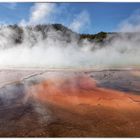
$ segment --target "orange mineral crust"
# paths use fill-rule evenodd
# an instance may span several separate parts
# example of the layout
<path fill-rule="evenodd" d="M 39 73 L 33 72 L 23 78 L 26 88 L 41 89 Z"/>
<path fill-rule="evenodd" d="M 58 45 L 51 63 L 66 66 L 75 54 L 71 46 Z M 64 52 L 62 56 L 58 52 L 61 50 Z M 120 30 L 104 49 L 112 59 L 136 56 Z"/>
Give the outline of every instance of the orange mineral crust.
<path fill-rule="evenodd" d="M 140 96 L 138 95 L 134 95 L 132 92 L 126 93 L 122 91 L 104 88 L 103 87 L 99 87 L 96 85 L 96 81 L 87 75 L 83 74 L 78 75 L 74 74 L 76 75 L 66 75 L 62 76 L 58 75 L 52 77 L 48 77 L 48 79 L 36 85 L 34 85 L 30 88 L 30 92 L 33 96 L 39 100 L 45 102 L 43 103 L 48 102 L 64 108 L 66 108 L 80 113 L 82 111 L 78 109 L 79 105 L 101 106 L 118 109 L 133 110 L 140 110 Z"/>
<path fill-rule="evenodd" d="M 17 137 L 52 137 L 140 137 L 140 81 L 139 70 L 116 70 L 84 71 L 70 71 L 66 70 L 52 71 L 17 71 L 9 70 L 6 72 L 0 71 L 1 82 L 0 95 L 0 137 L 10 137 L 8 136 Z M 6 76 L 4 78 L 4 72 Z"/>

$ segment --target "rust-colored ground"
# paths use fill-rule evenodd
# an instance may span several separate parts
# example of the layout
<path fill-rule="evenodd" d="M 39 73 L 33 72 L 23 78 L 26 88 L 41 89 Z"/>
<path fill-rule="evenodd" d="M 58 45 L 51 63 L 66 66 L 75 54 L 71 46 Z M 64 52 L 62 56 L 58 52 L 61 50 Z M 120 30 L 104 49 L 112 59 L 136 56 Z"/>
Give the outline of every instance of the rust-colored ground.
<path fill-rule="evenodd" d="M 138 70 L 134 71 L 114 71 L 107 70 L 109 71 L 83 72 L 45 72 L 38 75 L 32 76 L 27 77 L 15 84 L 6 85 L 0 89 L 0 136 L 21 136 L 25 137 L 29 136 L 46 137 L 140 137 L 140 78 Z"/>
<path fill-rule="evenodd" d="M 47 105 L 48 104 L 53 108 L 58 108 L 53 110 L 53 114 L 58 120 L 52 125 L 50 124 L 51 131 L 54 136 L 90 136 L 115 136 L 113 137 L 122 136 L 140 136 L 140 96 L 136 95 L 131 92 L 127 93 L 117 90 L 109 89 L 101 87 L 97 87 L 95 80 L 88 75 L 81 73 L 83 74 L 71 75 L 71 74 L 63 76 L 61 75 L 55 75 L 52 77 L 48 77 L 48 79 L 38 84 L 31 87 L 30 92 L 34 94 L 36 99 Z"/>
<path fill-rule="evenodd" d="M 60 106 L 64 108 L 71 109 L 74 111 L 73 108 L 74 106 L 75 111 L 78 112 L 81 110 L 77 110 L 76 106 L 83 104 L 93 106 L 100 105 L 105 107 L 109 107 L 117 109 L 122 109 L 129 110 L 140 109 L 140 97 L 139 95 L 135 95 L 132 93 L 127 94 L 121 91 L 99 87 L 96 86 L 96 81 L 91 78 L 91 77 L 84 75 L 77 76 L 75 75 L 72 77 L 60 77 L 62 76 L 53 77 L 44 81 L 37 85 L 31 87 L 31 91 L 33 88 L 33 93 L 35 94 L 36 98 L 44 102 L 49 102 L 58 106 Z"/>

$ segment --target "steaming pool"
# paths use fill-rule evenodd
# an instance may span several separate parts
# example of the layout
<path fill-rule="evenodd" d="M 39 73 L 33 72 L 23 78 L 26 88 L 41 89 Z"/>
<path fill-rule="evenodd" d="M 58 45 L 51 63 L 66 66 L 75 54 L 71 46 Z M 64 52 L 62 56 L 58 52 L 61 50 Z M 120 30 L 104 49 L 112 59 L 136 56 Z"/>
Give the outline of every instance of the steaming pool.
<path fill-rule="evenodd" d="M 106 69 L 102 70 L 84 69 L 85 70 L 78 69 L 76 70 L 72 69 L 66 70 L 68 69 L 52 69 L 48 70 L 44 69 L 32 70 L 34 69 L 1 69 L 0 72 L 0 136 L 19 136 L 60 137 L 66 136 L 67 137 L 79 137 L 83 136 L 88 137 L 94 137 L 98 136 L 103 137 L 115 136 L 113 137 L 136 136 L 140 136 L 140 73 L 140 69 Z"/>

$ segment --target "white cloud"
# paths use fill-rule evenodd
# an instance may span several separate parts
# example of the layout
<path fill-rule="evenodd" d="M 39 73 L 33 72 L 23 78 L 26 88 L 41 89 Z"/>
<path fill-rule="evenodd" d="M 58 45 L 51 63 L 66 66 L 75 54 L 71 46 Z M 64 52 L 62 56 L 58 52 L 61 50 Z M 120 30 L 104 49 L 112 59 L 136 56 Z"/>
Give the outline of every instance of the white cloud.
<path fill-rule="evenodd" d="M 87 28 L 90 22 L 90 17 L 88 12 L 86 11 L 82 11 L 80 14 L 76 15 L 76 16 L 73 20 L 71 24 L 70 22 L 69 28 L 70 28 L 75 31 L 78 32 L 83 30 L 83 27 L 85 30 L 86 26 Z"/>

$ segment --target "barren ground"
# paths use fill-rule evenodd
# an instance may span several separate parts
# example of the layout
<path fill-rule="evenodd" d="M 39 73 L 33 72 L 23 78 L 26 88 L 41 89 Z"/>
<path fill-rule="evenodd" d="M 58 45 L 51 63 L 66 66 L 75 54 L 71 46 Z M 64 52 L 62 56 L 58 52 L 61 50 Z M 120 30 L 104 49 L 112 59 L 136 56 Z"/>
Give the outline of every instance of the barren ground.
<path fill-rule="evenodd" d="M 140 70 L 113 70 L 91 71 L 63 71 L 19 70 L 1 70 L 0 73 L 0 137 L 6 137 L 10 136 L 13 137 L 17 136 L 24 137 L 69 137 L 140 137 Z"/>

